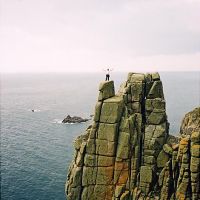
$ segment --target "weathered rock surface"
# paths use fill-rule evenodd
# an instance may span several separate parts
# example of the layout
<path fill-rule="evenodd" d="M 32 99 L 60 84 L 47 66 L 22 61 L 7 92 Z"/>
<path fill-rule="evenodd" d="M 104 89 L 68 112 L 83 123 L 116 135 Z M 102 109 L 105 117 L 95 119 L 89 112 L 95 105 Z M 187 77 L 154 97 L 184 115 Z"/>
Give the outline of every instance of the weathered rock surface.
<path fill-rule="evenodd" d="M 115 96 L 114 87 L 114 83 L 111 81 L 101 83 L 99 89 L 100 93 L 96 106 L 92 126 L 88 127 L 85 134 L 78 137 L 75 141 L 74 146 L 76 151 L 75 156 L 70 166 L 66 184 L 66 194 L 68 200 L 144 200 L 148 199 L 175 200 L 196 200 L 200 199 L 200 149 L 199 108 L 187 114 L 183 121 L 181 128 L 181 135 L 180 139 L 168 134 L 169 126 L 167 119 L 162 83 L 158 73 L 150 74 L 143 74 L 129 73 L 127 81 L 121 85 L 119 92 Z"/>
<path fill-rule="evenodd" d="M 71 117 L 70 115 L 66 115 L 68 116 L 64 119 L 63 119 L 62 123 L 77 123 L 86 122 L 90 120 L 88 119 L 84 119 L 80 117 L 76 116 Z"/>
<path fill-rule="evenodd" d="M 191 135 L 192 132 L 199 131 L 200 129 L 200 108 L 195 108 L 194 110 L 186 114 L 182 122 L 180 130 L 180 133 L 184 135 Z"/>

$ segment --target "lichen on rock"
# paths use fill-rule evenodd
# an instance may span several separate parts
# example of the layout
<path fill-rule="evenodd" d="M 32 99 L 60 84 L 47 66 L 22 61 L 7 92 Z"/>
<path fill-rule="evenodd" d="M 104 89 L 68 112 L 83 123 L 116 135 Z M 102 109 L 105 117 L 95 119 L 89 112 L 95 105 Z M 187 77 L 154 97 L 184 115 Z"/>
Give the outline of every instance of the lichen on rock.
<path fill-rule="evenodd" d="M 87 129 L 85 134 L 78 137 L 74 142 L 75 152 L 75 156 L 70 166 L 65 188 L 66 194 L 68 200 L 130 200 L 145 199 L 178 200 L 196 200 L 200 199 L 200 182 L 199 178 L 200 174 L 200 131 L 199 127 L 200 113 L 200 107 L 186 115 L 181 126 L 181 134 L 180 138 L 169 135 L 169 124 L 167 118 L 162 82 L 158 73 L 148 74 L 129 73 L 127 81 L 122 84 L 118 93 L 115 95 L 114 85 L 114 81 L 101 82 L 99 89 L 99 95 L 95 110 L 92 126 Z"/>

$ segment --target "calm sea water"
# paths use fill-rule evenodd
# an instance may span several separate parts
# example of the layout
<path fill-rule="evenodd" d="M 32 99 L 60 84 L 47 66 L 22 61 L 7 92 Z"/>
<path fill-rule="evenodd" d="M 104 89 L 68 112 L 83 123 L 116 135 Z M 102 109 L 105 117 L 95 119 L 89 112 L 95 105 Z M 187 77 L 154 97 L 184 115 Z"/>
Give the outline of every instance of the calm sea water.
<path fill-rule="evenodd" d="M 93 109 L 97 98 L 99 82 L 104 78 L 103 74 L 29 74 L 15 74 L 5 75 L 1 75 L 1 200 L 65 200 L 64 187 L 68 167 L 73 155 L 73 141 L 79 134 L 83 133 L 86 128 L 91 122 L 79 124 L 61 124 L 60 122 L 67 114 L 87 117 L 93 113 Z M 185 113 L 200 105 L 200 72 L 168 73 L 161 73 L 167 105 L 167 111 L 169 120 L 171 124 L 170 132 L 174 134 L 178 133 L 181 120 Z M 115 81 L 116 88 L 118 88 L 120 83 L 126 79 L 127 73 L 113 73 L 112 77 Z M 31 109 L 36 109 L 36 112 L 31 112 Z"/>

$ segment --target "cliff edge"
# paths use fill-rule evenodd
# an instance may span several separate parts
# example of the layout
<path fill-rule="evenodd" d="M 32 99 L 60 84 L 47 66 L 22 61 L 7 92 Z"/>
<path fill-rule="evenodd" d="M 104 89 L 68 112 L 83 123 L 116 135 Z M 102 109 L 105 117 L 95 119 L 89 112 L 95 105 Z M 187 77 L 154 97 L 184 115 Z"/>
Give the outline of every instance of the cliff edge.
<path fill-rule="evenodd" d="M 182 200 L 189 199 L 196 200 L 200 199 L 200 107 L 186 115 L 181 126 L 179 138 L 169 135 L 169 124 L 167 118 L 162 83 L 158 73 L 148 74 L 143 74 L 129 73 L 126 82 L 121 85 L 119 92 L 115 94 L 114 81 L 101 82 L 99 89 L 99 95 L 94 114 L 93 124 L 89 126 L 84 135 L 80 135 L 74 142 L 75 152 L 75 156 L 70 166 L 65 189 L 68 200 L 132 200 L 143 199 Z"/>

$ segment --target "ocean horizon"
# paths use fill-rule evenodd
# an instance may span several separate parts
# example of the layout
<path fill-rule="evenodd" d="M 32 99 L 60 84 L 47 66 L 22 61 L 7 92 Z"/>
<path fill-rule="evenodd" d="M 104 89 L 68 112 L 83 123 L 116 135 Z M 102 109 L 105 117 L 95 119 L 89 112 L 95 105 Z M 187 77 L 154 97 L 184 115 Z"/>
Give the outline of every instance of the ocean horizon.
<path fill-rule="evenodd" d="M 1 200 L 62 200 L 66 199 L 64 191 L 64 187 L 67 175 L 67 170 L 72 159 L 74 150 L 73 145 L 74 139 L 83 132 L 92 122 L 91 120 L 85 123 L 75 124 L 62 124 L 61 122 L 68 114 L 72 116 L 80 116 L 87 119 L 94 111 L 94 107 L 97 100 L 99 83 L 105 78 L 103 73 L 53 73 L 31 74 L 27 73 L 25 74 L 1 74 L 1 178 Z M 170 134 L 178 135 L 181 122 L 185 114 L 200 105 L 200 72 L 160 72 L 161 79 L 163 83 L 168 119 L 170 126 Z M 111 78 L 115 83 L 115 90 L 118 91 L 120 84 L 127 79 L 127 73 L 112 72 Z M 32 113 L 32 108 L 36 111 Z"/>

